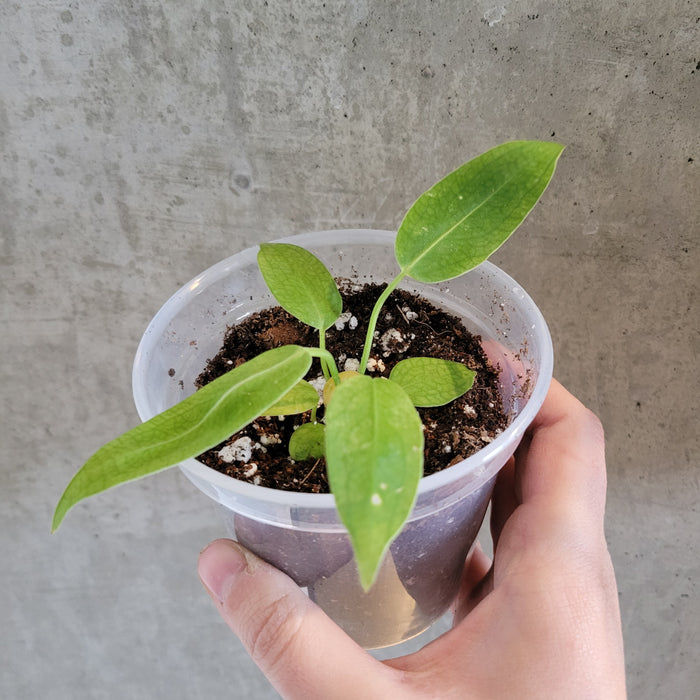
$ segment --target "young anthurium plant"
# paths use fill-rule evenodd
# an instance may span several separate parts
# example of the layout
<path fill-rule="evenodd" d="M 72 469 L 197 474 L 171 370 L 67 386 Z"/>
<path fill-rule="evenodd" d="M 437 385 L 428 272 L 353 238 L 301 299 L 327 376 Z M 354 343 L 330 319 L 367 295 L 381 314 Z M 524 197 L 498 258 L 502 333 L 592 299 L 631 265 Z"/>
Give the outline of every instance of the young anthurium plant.
<path fill-rule="evenodd" d="M 318 347 L 282 346 L 265 352 L 216 379 L 176 405 L 103 446 L 81 468 L 68 485 L 54 512 L 54 532 L 70 508 L 81 500 L 123 482 L 133 480 L 174 465 L 214 447 L 260 416 L 310 413 L 309 421 L 295 431 L 288 447 L 292 460 L 325 457 L 328 479 L 340 517 L 350 534 L 362 586 L 369 590 L 389 545 L 401 530 L 414 504 L 423 467 L 423 431 L 417 408 L 445 405 L 471 388 L 475 373 L 460 363 L 429 357 L 414 357 L 397 362 L 388 379 L 368 377 L 366 370 L 381 306 L 405 277 L 425 283 L 438 283 L 460 276 L 486 260 L 518 227 L 537 202 L 550 181 L 563 147 L 552 142 L 516 141 L 500 145 L 461 166 L 423 194 L 408 211 L 396 234 L 395 255 L 400 271 L 381 294 L 371 314 L 358 372 L 339 372 L 334 358 L 325 348 L 325 332 L 342 314 L 342 301 L 336 283 L 322 262 L 305 249 L 289 244 L 262 244 L 258 254 L 259 268 L 272 294 L 283 309 L 318 331 Z M 318 392 L 304 378 L 317 358 L 327 383 L 323 392 L 324 421 L 317 421 Z"/>

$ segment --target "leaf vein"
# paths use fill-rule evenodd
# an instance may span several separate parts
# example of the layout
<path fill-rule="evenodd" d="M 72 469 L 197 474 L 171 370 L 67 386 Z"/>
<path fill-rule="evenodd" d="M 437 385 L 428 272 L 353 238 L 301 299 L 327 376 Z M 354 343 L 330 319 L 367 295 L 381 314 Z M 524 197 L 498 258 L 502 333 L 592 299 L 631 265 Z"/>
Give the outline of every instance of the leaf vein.
<path fill-rule="evenodd" d="M 448 229 L 437 237 L 420 255 L 413 260 L 411 264 L 403 269 L 408 273 L 428 254 L 466 220 L 482 207 L 484 206 L 515 178 L 511 176 L 507 179 L 485 199 L 472 209 Z"/>

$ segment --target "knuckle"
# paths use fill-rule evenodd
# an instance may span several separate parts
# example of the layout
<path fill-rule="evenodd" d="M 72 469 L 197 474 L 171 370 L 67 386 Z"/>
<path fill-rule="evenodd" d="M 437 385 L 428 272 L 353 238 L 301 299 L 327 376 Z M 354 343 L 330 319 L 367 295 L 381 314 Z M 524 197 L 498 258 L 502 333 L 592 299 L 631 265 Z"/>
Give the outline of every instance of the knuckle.
<path fill-rule="evenodd" d="M 582 403 L 578 402 L 577 410 L 573 413 L 580 429 L 586 436 L 588 440 L 597 446 L 604 444 L 604 430 L 602 422 L 596 413 Z"/>
<path fill-rule="evenodd" d="M 607 476 L 605 462 L 605 437 L 603 424 L 597 415 L 589 409 L 584 407 L 580 422 L 582 438 L 586 447 L 585 453 L 588 464 L 589 485 L 592 493 L 604 499 L 607 486 Z"/>
<path fill-rule="evenodd" d="M 591 434 L 592 438 L 600 443 L 604 443 L 604 427 L 599 417 L 592 411 L 586 407 L 586 419 L 587 427 Z"/>
<path fill-rule="evenodd" d="M 251 655 L 256 662 L 268 672 L 273 671 L 276 666 L 283 662 L 290 649 L 298 638 L 301 628 L 301 622 L 302 618 L 297 606 L 293 605 L 288 595 L 284 595 L 269 603 L 258 620 L 249 642 L 249 648 Z"/>

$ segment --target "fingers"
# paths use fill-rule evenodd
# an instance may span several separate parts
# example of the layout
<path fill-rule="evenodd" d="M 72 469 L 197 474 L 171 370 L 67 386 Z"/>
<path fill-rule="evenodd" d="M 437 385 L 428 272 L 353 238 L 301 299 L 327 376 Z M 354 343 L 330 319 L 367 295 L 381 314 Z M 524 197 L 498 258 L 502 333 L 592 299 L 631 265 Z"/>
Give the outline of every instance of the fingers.
<path fill-rule="evenodd" d="M 624 667 L 619 611 L 614 576 L 603 533 L 603 516 L 605 497 L 605 466 L 602 430 L 596 418 L 554 381 L 545 402 L 514 457 L 499 474 L 493 495 L 491 524 L 495 542 L 494 564 L 485 578 L 477 579 L 487 564 L 473 557 L 465 571 L 465 582 L 456 627 L 401 664 L 413 672 L 437 665 L 449 685 L 467 688 L 474 696 L 495 697 L 589 697 L 624 697 Z"/>
<path fill-rule="evenodd" d="M 516 474 L 515 492 L 524 504 L 535 499 L 546 505 L 564 504 L 573 514 L 584 515 L 594 521 L 602 523 L 605 503 L 606 475 L 603 431 L 599 419 L 553 379 L 548 394 L 525 439 L 516 453 Z"/>
<path fill-rule="evenodd" d="M 606 476 L 603 431 L 597 418 L 554 379 L 544 403 L 522 440 L 514 456 L 499 473 L 492 500 L 491 530 L 496 548 L 503 528 L 518 506 L 535 502 L 550 517 L 556 510 L 575 526 L 585 526 L 589 530 L 596 523 L 595 531 L 599 534 L 602 526 L 605 502 Z"/>
<path fill-rule="evenodd" d="M 554 553 L 553 542 L 567 548 L 572 542 L 571 532 L 578 539 L 589 534 L 597 547 L 603 542 L 602 531 L 605 490 L 605 463 L 602 431 L 598 420 L 554 380 L 544 404 L 521 443 L 515 458 L 511 458 L 498 475 L 491 504 L 491 529 L 497 560 L 497 568 L 502 573 L 509 558 L 518 557 L 527 551 L 537 552 L 537 540 Z M 477 547 L 466 564 L 461 588 L 455 604 L 455 622 L 461 621 L 493 588 L 494 578 L 489 559 Z M 508 526 L 505 545 L 499 548 L 502 532 Z"/>
<path fill-rule="evenodd" d="M 527 554 L 556 565 L 562 561 L 575 562 L 571 555 L 579 553 L 596 557 L 606 550 L 603 528 L 606 480 L 603 431 L 597 418 L 554 380 L 544 403 L 516 452 L 513 468 L 508 466 L 499 478 L 494 496 L 492 527 L 497 541 L 496 560 L 496 582 L 509 566 Z"/>
<path fill-rule="evenodd" d="M 312 602 L 304 594 L 291 579 L 230 540 L 216 540 L 199 555 L 199 575 L 223 618 L 240 639 L 253 659 L 270 681 L 285 698 L 296 699 L 362 697 L 369 698 L 380 697 L 385 685 L 388 692 L 390 670 L 364 652 Z"/>

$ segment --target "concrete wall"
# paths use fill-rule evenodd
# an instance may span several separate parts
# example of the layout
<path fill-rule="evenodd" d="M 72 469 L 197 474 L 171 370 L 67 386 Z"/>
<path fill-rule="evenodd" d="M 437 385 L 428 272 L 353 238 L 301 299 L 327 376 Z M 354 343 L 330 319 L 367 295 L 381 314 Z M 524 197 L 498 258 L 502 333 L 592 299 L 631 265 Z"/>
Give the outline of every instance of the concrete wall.
<path fill-rule="evenodd" d="M 68 478 L 95 448 L 137 421 L 130 394 L 130 365 L 141 332 L 161 303 L 184 282 L 222 257 L 271 237 L 317 229 L 357 227 L 394 228 L 418 193 L 463 161 L 506 139 L 535 137 L 568 144 L 553 184 L 525 226 L 493 259 L 532 293 L 551 325 L 556 351 L 556 375 L 600 415 L 607 429 L 609 464 L 608 536 L 617 572 L 624 622 L 630 695 L 637 698 L 691 697 L 700 684 L 698 421 L 698 200 L 700 37 L 697 8 L 685 0 L 640 0 L 615 3 L 522 1 L 356 2 L 55 1 L 14 0 L 0 6 L 0 147 L 2 458 L 0 470 L 2 582 L 0 695 L 7 698 L 267 698 L 276 696 L 217 617 L 195 576 L 196 553 L 221 530 L 214 509 L 174 471 L 104 495 L 74 510 L 57 536 L 48 536 L 51 510 Z"/>

